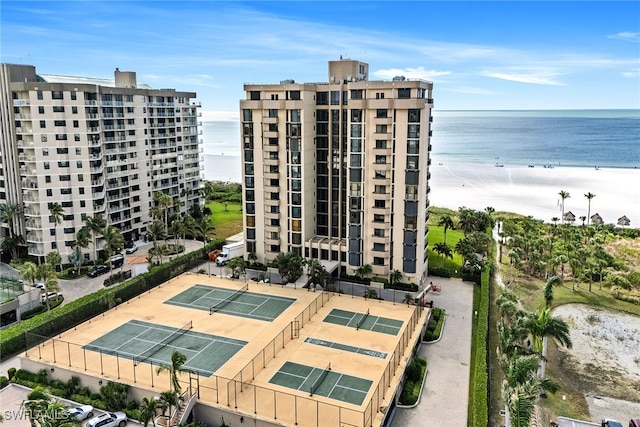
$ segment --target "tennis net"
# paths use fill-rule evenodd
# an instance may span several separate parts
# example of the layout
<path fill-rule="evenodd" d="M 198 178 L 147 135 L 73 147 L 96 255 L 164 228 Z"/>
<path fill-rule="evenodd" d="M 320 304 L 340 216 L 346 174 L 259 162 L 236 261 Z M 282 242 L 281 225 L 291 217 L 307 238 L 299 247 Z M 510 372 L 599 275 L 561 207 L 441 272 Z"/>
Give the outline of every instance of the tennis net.
<path fill-rule="evenodd" d="M 167 345 L 172 342 L 179 337 L 185 334 L 188 330 L 192 329 L 192 321 L 189 321 L 185 326 L 175 331 L 147 350 L 145 351 L 135 358 L 135 361 L 140 363 L 146 361 L 162 347 Z"/>
<path fill-rule="evenodd" d="M 363 316 L 357 323 L 357 325 L 356 329 L 359 329 L 369 315 L 370 312 L 368 308 L 367 311 Z"/>
<path fill-rule="evenodd" d="M 234 300 L 242 294 L 246 292 L 248 289 L 249 284 L 247 284 L 224 299 L 210 307 L 210 314 L 211 314 L 220 310 L 230 302 Z"/>
<path fill-rule="evenodd" d="M 315 382 L 311 385 L 310 390 L 310 395 L 313 395 L 318 388 L 322 383 L 328 374 L 331 369 L 331 363 L 330 361 L 327 367 L 327 368 L 323 370 L 323 371 Z"/>

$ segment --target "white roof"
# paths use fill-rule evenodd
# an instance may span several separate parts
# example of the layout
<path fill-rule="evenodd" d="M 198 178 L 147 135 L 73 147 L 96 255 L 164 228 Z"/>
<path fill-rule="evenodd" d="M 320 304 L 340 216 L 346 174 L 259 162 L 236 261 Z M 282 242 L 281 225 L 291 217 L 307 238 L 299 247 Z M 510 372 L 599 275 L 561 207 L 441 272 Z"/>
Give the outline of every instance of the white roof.
<path fill-rule="evenodd" d="M 79 84 L 97 85 L 108 87 L 115 87 L 115 81 L 114 79 L 73 76 L 69 76 L 49 74 L 38 74 L 39 77 L 43 79 L 44 82 L 49 83 Z M 144 83 L 137 82 L 137 89 L 152 89 L 152 87 Z"/>

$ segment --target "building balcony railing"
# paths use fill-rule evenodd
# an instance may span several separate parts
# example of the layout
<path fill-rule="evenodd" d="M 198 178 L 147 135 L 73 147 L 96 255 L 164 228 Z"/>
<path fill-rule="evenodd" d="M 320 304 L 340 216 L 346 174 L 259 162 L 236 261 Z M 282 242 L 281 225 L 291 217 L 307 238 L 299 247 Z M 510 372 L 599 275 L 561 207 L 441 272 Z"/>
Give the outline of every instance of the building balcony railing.
<path fill-rule="evenodd" d="M 19 113 L 15 114 L 15 119 L 20 120 L 30 120 L 31 118 L 31 114 L 22 113 Z"/>
<path fill-rule="evenodd" d="M 30 100 L 28 99 L 14 99 L 13 102 L 13 106 L 16 107 L 29 106 L 30 104 Z"/>
<path fill-rule="evenodd" d="M 18 148 L 33 148 L 34 146 L 34 142 L 32 141 L 23 140 L 19 140 L 17 144 Z"/>
<path fill-rule="evenodd" d="M 19 134 L 23 134 L 27 133 L 28 134 L 33 133 L 33 129 L 30 127 L 16 127 L 16 133 Z"/>
<path fill-rule="evenodd" d="M 35 162 L 36 159 L 35 156 L 27 155 L 19 155 L 18 157 L 20 162 Z"/>

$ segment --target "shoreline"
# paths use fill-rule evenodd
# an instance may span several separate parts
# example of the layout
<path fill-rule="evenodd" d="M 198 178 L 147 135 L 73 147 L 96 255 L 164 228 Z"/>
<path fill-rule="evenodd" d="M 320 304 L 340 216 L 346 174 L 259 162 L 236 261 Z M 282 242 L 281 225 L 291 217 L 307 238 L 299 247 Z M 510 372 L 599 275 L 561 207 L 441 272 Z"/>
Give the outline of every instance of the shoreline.
<path fill-rule="evenodd" d="M 430 205 L 456 210 L 462 206 L 478 210 L 491 206 L 496 210 L 528 215 L 549 223 L 553 217 L 561 218 L 561 207 L 558 192 L 569 191 L 570 197 L 565 200 L 565 213 L 571 211 L 576 217 L 575 225 L 581 225 L 579 217 L 587 215 L 588 201 L 583 195 L 590 192 L 596 195 L 591 201 L 591 215 L 598 213 L 603 219 L 605 224 L 616 224 L 619 217 L 625 215 L 631 220 L 631 227 L 636 228 L 640 226 L 640 187 L 635 183 L 640 182 L 640 168 L 600 167 L 597 171 L 594 167 L 556 166 L 549 168 L 506 164 L 502 167 L 484 163 L 434 163 L 430 166 L 431 180 Z M 205 180 L 241 183 L 241 162 L 239 156 L 205 154 Z"/>

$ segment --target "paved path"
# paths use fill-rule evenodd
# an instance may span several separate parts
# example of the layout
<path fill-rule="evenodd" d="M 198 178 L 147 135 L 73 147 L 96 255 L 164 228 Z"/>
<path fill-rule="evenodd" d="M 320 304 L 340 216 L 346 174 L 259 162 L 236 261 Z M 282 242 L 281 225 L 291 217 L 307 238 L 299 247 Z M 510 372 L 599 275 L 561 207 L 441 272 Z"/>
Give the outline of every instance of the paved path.
<path fill-rule="evenodd" d="M 419 426 L 424 427 L 467 427 L 468 392 L 469 388 L 472 310 L 473 296 L 473 284 L 454 279 L 433 278 L 433 283 L 443 286 L 440 294 L 429 293 L 427 297 L 433 299 L 435 307 L 440 307 L 446 310 L 446 320 L 441 340 L 433 344 L 422 344 L 419 354 L 428 360 L 428 374 L 419 404 L 414 408 L 409 409 L 399 408 L 391 425 L 395 427 Z"/>

